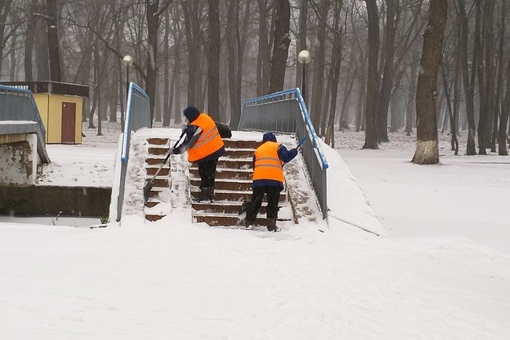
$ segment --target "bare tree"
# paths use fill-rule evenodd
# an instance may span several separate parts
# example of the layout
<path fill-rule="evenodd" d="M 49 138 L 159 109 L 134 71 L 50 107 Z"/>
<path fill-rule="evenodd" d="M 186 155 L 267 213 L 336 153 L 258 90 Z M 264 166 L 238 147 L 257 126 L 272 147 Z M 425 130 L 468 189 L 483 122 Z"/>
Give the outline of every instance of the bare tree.
<path fill-rule="evenodd" d="M 336 111 L 336 107 L 341 64 L 342 58 L 342 30 L 340 27 L 340 15 L 343 4 L 343 0 L 339 0 L 334 3 L 333 10 L 334 14 L 333 35 L 333 42 L 331 62 L 331 103 L 329 111 L 327 127 L 325 136 L 325 142 L 333 147 L 334 147 L 334 123 Z M 348 88 L 352 89 L 352 81 L 348 87 Z M 347 102 L 347 98 L 344 98 L 344 103 Z"/>
<path fill-rule="evenodd" d="M 271 42 L 269 33 L 271 29 L 268 30 L 269 16 L 270 8 L 269 10 L 268 0 L 257 0 L 259 13 L 258 32 L 258 51 L 256 75 L 256 95 L 259 96 L 269 93 L 270 76 L 271 70 Z"/>
<path fill-rule="evenodd" d="M 357 70 L 357 77 L 352 78 L 356 78 L 358 91 L 357 100 L 355 120 L 355 131 L 358 132 L 365 129 L 365 117 L 366 89 L 367 72 L 366 72 L 368 57 L 368 53 L 365 52 L 364 47 L 365 45 L 363 39 L 360 34 L 363 30 L 361 29 L 362 25 L 360 23 L 364 18 L 356 14 L 358 10 L 355 5 L 357 4 L 354 2 L 349 12 L 350 24 L 352 28 L 352 39 L 354 46 L 350 46 L 355 52 L 352 53 Z"/>
<path fill-rule="evenodd" d="M 151 100 L 150 101 L 151 122 L 153 121 L 154 115 L 154 108 L 156 100 L 157 69 L 158 45 L 158 31 L 161 19 L 161 17 L 173 0 L 169 0 L 163 1 L 161 5 L 159 0 L 145 0 L 145 4 L 147 23 L 147 33 L 148 47 L 147 62 L 146 85 L 147 94 Z"/>
<path fill-rule="evenodd" d="M 500 9 L 501 16 L 498 25 L 497 33 L 499 36 L 499 41 L 496 61 L 497 65 L 496 70 L 497 74 L 496 81 L 495 110 L 493 120 L 493 127 L 491 143 L 491 152 L 495 152 L 497 140 L 499 139 L 498 122 L 501 124 L 502 112 L 501 112 L 504 99 L 503 90 L 505 74 L 505 44 L 506 14 L 506 6 L 507 2 L 503 1 L 500 8 L 496 10 L 496 14 Z"/>
<path fill-rule="evenodd" d="M 377 0 L 365 0 L 367 6 L 368 20 L 368 59 L 367 82 L 366 103 L 365 114 L 366 120 L 365 143 L 362 149 L 378 149 L 377 127 L 376 120 L 376 113 L 379 100 L 378 60 L 379 50 L 379 18 L 377 4 Z"/>
<path fill-rule="evenodd" d="M 208 68 L 207 67 L 208 72 L 207 83 L 208 103 L 207 107 L 209 115 L 215 120 L 220 120 L 220 98 L 219 91 L 220 83 L 219 79 L 220 65 L 221 35 L 220 30 L 219 3 L 219 0 L 208 0 L 208 39 L 206 40 L 206 44 Z"/>
<path fill-rule="evenodd" d="M 198 101 L 197 84 L 200 80 L 199 75 L 200 53 L 200 25 L 198 15 L 198 5 L 196 0 L 191 1 L 187 0 L 181 0 L 180 2 L 183 10 L 185 26 L 185 34 L 188 58 L 188 90 L 187 101 L 188 105 L 194 104 L 198 106 Z"/>
<path fill-rule="evenodd" d="M 47 14 L 46 18 L 48 39 L 48 47 L 50 63 L 50 74 L 51 80 L 59 82 L 62 80 L 60 58 L 60 51 L 58 33 L 58 21 L 57 0 L 46 0 L 46 4 Z"/>
<path fill-rule="evenodd" d="M 418 79 L 416 100 L 417 124 L 417 144 L 415 153 L 411 162 L 418 164 L 435 164 L 439 163 L 438 137 L 436 111 L 437 81 L 441 58 L 447 14 L 447 0 L 431 0 L 429 6 L 428 24 L 424 33 L 423 50 L 420 65 L 420 74 Z"/>
<path fill-rule="evenodd" d="M 246 46 L 247 34 L 249 19 L 251 12 L 251 0 L 246 1 L 244 9 L 244 14 L 241 13 L 241 3 L 236 0 L 231 0 L 227 10 L 227 28 L 226 32 L 228 63 L 227 69 L 228 73 L 228 82 L 230 105 L 230 124 L 231 128 L 236 129 L 239 123 L 241 111 L 241 104 L 242 100 L 241 95 L 244 57 Z M 243 18 L 241 25 L 240 21 L 241 14 Z"/>
<path fill-rule="evenodd" d="M 5 41 L 7 40 L 5 36 L 6 30 L 7 19 L 10 9 L 12 2 L 12 0 L 3 0 L 5 1 L 0 1 L 0 71 L 1 69 L 2 62 L 4 58 L 5 46 Z"/>
<path fill-rule="evenodd" d="M 25 38 L 24 55 L 24 61 L 25 81 L 33 81 L 33 73 L 32 52 L 34 48 L 35 31 L 36 25 L 36 18 L 33 13 L 37 11 L 36 7 L 38 3 L 36 0 L 31 0 L 28 6 L 27 15 L 26 13 L 27 18 Z"/>
<path fill-rule="evenodd" d="M 291 40 L 290 35 L 290 5 L 289 0 L 276 0 L 276 15 L 273 45 L 271 63 L 271 74 L 269 92 L 270 93 L 278 92 L 283 90 L 286 70 L 286 64 L 288 56 L 288 51 Z"/>
<path fill-rule="evenodd" d="M 331 0 L 321 0 L 318 5 L 312 2 L 312 6 L 317 17 L 318 22 L 317 35 L 317 42 L 314 47 L 313 74 L 312 88 L 311 103 L 311 119 L 315 129 L 320 135 L 324 135 L 324 129 L 321 128 L 321 119 L 326 115 L 323 115 L 324 91 L 324 83 L 326 64 L 325 65 L 326 55 L 327 18 L 331 5 Z"/>
<path fill-rule="evenodd" d="M 477 15 L 482 21 L 482 25 L 480 34 L 481 44 L 481 48 L 474 53 L 478 53 L 480 63 L 478 63 L 478 79 L 480 98 L 480 102 L 478 128 L 478 142 L 479 154 L 487 155 L 486 149 L 490 147 L 490 136 L 492 129 L 491 125 L 494 112 L 495 87 L 494 86 L 495 82 L 494 65 L 494 48 L 493 35 L 494 1 L 486 1 L 483 3 L 479 0 L 475 2 Z"/>
<path fill-rule="evenodd" d="M 460 61 L 466 104 L 466 111 L 468 127 L 468 136 L 466 152 L 467 155 L 476 155 L 475 138 L 474 93 L 476 74 L 476 69 L 478 61 L 477 54 L 473 52 L 473 58 L 471 62 L 472 71 L 469 70 L 468 49 L 469 44 L 468 37 L 469 28 L 465 5 L 466 7 L 466 0 L 457 0 L 457 13 L 460 22 L 459 29 Z M 475 38 L 473 47 L 473 51 L 477 51 L 480 47 L 480 43 L 478 38 L 479 24 L 479 16 L 476 17 Z"/>
<path fill-rule="evenodd" d="M 377 113 L 378 139 L 379 142 L 388 142 L 388 110 L 391 96 L 394 84 L 394 50 L 395 36 L 398 23 L 398 19 L 397 18 L 399 14 L 397 10 L 399 6 L 399 0 L 386 0 L 386 22 L 384 36 L 385 34 L 384 44 L 382 53 L 384 57 L 384 61 L 382 77 L 382 82 Z"/>
<path fill-rule="evenodd" d="M 297 39 L 296 46 L 296 52 L 298 53 L 303 50 L 307 50 L 307 26 L 308 10 L 308 6 L 309 0 L 301 0 L 299 7 L 299 18 Z M 296 63 L 296 87 L 302 87 L 302 74 L 303 70 L 301 65 L 298 63 Z M 306 94 L 303 93 L 303 96 L 306 97 Z"/>
<path fill-rule="evenodd" d="M 507 127 L 509 118 L 510 106 L 510 57 L 507 68 L 507 83 L 506 92 L 502 108 L 501 116 L 501 120 L 498 132 L 498 145 L 499 155 L 508 155 L 508 152 L 506 144 L 507 142 Z"/>
<path fill-rule="evenodd" d="M 0 0 L 0 33 L 3 45 L 1 59 L 4 80 L 15 79 L 24 74 L 27 80 L 51 80 L 48 26 L 50 15 L 49 6 L 56 5 L 56 26 L 62 81 L 90 85 L 92 110 L 103 119 L 117 120 L 117 107 L 124 111 L 125 69 L 121 61 L 127 53 L 135 59 L 129 78 L 144 88 L 151 98 L 153 119 L 167 126 L 174 122 L 180 124 L 182 105 L 193 104 L 228 121 L 235 127 L 240 116 L 240 105 L 244 99 L 276 91 L 294 83 L 300 87 L 302 67 L 286 60 L 289 52 L 294 53 L 294 45 L 286 46 L 285 38 L 296 36 L 295 53 L 305 48 L 311 50 L 314 62 L 307 67 L 310 83 L 307 103 L 319 134 L 333 142 L 332 124 L 355 124 L 357 130 L 365 130 L 365 147 L 377 148 L 387 131 L 388 119 L 391 114 L 391 131 L 398 131 L 403 125 L 404 110 L 407 118 L 406 132 L 411 133 L 415 119 L 415 94 L 425 10 L 430 0 L 352 1 L 330 0 L 277 1 L 273 0 L 164 0 L 135 2 L 127 0 L 76 0 L 64 2 L 57 0 Z M 444 52 L 446 78 L 441 85 L 437 109 L 444 127 L 468 130 L 467 154 L 476 154 L 476 130 L 487 122 L 484 136 L 494 150 L 496 134 L 500 129 L 505 91 L 508 29 L 503 24 L 509 8 L 504 0 L 448 0 L 452 5 L 450 25 Z M 347 16 L 342 28 L 341 44 L 346 52 L 339 60 L 339 31 L 334 28 L 339 13 L 331 8 L 341 3 Z M 290 20 L 285 24 L 286 14 L 281 16 L 283 5 L 290 10 Z M 375 141 L 371 140 L 372 124 L 380 130 Z M 478 122 L 480 107 L 481 119 L 492 110 L 491 118 Z M 278 79 L 279 85 L 270 89 L 271 77 Z M 357 93 L 355 99 L 350 99 L 350 93 Z M 92 48 L 95 44 L 97 49 L 92 56 Z"/>
<path fill-rule="evenodd" d="M 163 59 L 164 57 L 163 66 L 164 70 L 163 79 L 163 93 L 162 97 L 163 101 L 163 109 L 162 126 L 169 126 L 171 117 L 171 105 L 173 97 L 173 93 L 170 89 L 171 85 L 170 74 L 170 67 L 171 63 L 170 54 L 170 47 L 171 43 L 170 39 L 171 27 L 170 15 L 170 11 L 166 11 L 164 18 L 164 24 L 163 47 Z"/>

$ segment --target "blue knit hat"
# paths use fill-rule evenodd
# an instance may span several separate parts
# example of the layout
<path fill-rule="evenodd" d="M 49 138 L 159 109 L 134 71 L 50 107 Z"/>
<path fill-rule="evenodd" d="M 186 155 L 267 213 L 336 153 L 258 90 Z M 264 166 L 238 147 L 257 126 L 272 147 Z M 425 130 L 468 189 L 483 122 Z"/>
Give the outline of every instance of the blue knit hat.
<path fill-rule="evenodd" d="M 200 111 L 194 106 L 188 106 L 183 112 L 184 116 L 188 119 L 189 122 L 191 122 L 198 118 L 199 114 L 200 116 Z"/>
<path fill-rule="evenodd" d="M 266 132 L 265 134 L 264 132 L 263 138 L 263 142 L 264 142 L 268 141 L 277 142 L 276 137 L 272 132 Z"/>

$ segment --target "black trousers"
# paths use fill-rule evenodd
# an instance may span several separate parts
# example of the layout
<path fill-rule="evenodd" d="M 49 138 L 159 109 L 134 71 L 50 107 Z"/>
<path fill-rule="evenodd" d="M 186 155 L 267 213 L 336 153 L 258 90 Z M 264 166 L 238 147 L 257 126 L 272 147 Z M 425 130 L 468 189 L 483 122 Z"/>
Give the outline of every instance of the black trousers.
<path fill-rule="evenodd" d="M 278 206 L 280 195 L 282 188 L 278 186 L 261 186 L 253 189 L 253 192 L 251 202 L 251 209 L 247 210 L 246 220 L 251 221 L 255 221 L 257 215 L 259 211 L 265 194 L 267 194 L 267 218 L 278 218 Z"/>
<path fill-rule="evenodd" d="M 204 161 L 198 163 L 198 167 L 199 173 L 201 180 L 200 189 L 205 188 L 214 188 L 215 184 L 215 177 L 218 160 L 219 159 L 214 159 L 212 160 Z"/>

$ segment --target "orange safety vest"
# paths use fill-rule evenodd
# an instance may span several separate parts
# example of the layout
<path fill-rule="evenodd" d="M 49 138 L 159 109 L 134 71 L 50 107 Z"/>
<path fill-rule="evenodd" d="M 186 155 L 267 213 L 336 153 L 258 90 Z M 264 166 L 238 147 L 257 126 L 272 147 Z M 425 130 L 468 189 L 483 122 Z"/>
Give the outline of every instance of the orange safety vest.
<path fill-rule="evenodd" d="M 195 162 L 204 158 L 219 150 L 224 144 L 223 140 L 222 140 L 215 123 L 214 120 L 207 115 L 202 113 L 190 124 L 200 127 L 202 131 L 199 138 L 192 148 L 188 150 L 188 160 L 191 162 Z"/>
<path fill-rule="evenodd" d="M 277 151 L 280 144 L 276 142 L 268 141 L 256 149 L 255 154 L 255 160 L 253 176 L 253 180 L 273 180 L 278 181 L 282 183 L 284 182 L 284 175 L 282 167 L 282 162 L 279 157 Z"/>

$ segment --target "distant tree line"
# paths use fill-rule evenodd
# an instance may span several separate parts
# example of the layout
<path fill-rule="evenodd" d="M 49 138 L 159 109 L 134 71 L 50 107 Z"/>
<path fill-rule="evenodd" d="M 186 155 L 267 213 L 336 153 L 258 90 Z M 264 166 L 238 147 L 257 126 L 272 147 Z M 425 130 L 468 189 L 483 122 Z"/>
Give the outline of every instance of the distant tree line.
<path fill-rule="evenodd" d="M 317 133 L 334 146 L 334 133 L 347 127 L 365 131 L 365 148 L 375 148 L 388 140 L 388 131 L 403 131 L 411 135 L 422 123 L 436 132 L 448 130 L 452 137 L 452 149 L 459 150 L 457 135 L 467 133 L 466 155 L 486 154 L 488 150 L 507 156 L 508 116 L 510 108 L 510 31 L 506 22 L 510 12 L 508 0 L 155 0 L 1 0 L 0 5 L 0 81 L 26 81 L 49 80 L 89 85 L 91 90 L 88 119 L 89 127 L 94 127 L 94 115 L 99 115 L 99 121 L 122 122 L 126 92 L 126 73 L 150 95 L 153 120 L 165 126 L 181 124 L 181 112 L 186 105 L 193 104 L 207 112 L 215 119 L 227 122 L 235 129 L 239 121 L 243 100 L 289 88 L 301 87 L 303 67 L 296 61 L 299 51 L 308 49 L 313 59 L 306 67 L 307 106 Z M 427 77 L 427 92 L 417 95 L 420 75 Z M 127 70 L 122 61 L 127 54 L 133 57 L 134 65 Z M 423 66 L 436 59 L 437 72 Z M 432 17 L 431 12 L 446 20 L 443 25 Z M 424 46 L 434 46 L 440 51 L 423 50 Z M 442 37 L 434 36 L 438 29 L 443 30 Z M 428 34 L 436 45 L 426 42 Z M 434 138 L 433 132 L 424 139 Z"/>

